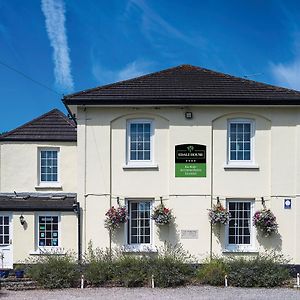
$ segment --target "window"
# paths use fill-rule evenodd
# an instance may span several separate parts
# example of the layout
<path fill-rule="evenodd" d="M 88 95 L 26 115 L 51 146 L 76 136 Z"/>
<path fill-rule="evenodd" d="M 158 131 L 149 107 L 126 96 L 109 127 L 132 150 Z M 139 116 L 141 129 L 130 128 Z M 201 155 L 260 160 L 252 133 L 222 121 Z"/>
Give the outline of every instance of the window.
<path fill-rule="evenodd" d="M 57 215 L 42 215 L 38 216 L 38 246 L 41 247 L 55 247 L 59 246 L 59 216 Z"/>
<path fill-rule="evenodd" d="M 242 119 L 234 119 L 229 121 L 228 130 L 228 161 L 231 163 L 249 163 L 253 162 L 253 143 L 254 129 L 254 125 L 252 120 Z"/>
<path fill-rule="evenodd" d="M 0 216 L 0 245 L 8 245 L 10 242 L 10 231 L 9 216 L 2 216 L 4 215 Z"/>
<path fill-rule="evenodd" d="M 152 227 L 151 216 L 151 201 L 128 201 L 128 215 L 129 217 L 127 229 L 128 231 L 128 244 L 151 244 L 151 231 Z"/>
<path fill-rule="evenodd" d="M 248 201 L 230 200 L 228 203 L 228 210 L 230 214 L 230 219 L 226 229 L 227 233 L 226 235 L 227 243 L 227 248 L 230 250 L 244 250 L 252 248 L 253 244 L 252 237 L 252 215 L 253 205 L 252 201 Z"/>
<path fill-rule="evenodd" d="M 138 164 L 151 163 L 152 161 L 153 153 L 152 155 L 153 149 L 153 142 L 152 133 L 153 129 L 151 120 L 132 120 L 128 122 L 127 131 L 127 162 L 130 164 Z"/>
<path fill-rule="evenodd" d="M 41 149 L 40 152 L 40 182 L 43 183 L 53 183 L 58 182 L 58 152 L 60 152 L 56 149 Z"/>

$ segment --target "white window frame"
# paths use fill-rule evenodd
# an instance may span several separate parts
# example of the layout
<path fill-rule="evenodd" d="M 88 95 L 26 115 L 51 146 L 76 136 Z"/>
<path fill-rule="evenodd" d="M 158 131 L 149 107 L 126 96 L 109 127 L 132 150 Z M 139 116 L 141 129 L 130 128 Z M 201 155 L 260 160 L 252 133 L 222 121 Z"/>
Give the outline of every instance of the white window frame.
<path fill-rule="evenodd" d="M 226 207 L 228 212 L 229 210 L 229 203 L 232 202 L 246 202 L 250 203 L 250 244 L 229 244 L 229 223 L 225 225 L 225 248 L 224 252 L 256 252 L 255 241 L 256 231 L 253 222 L 254 209 L 255 199 L 243 198 L 229 198 L 231 199 L 226 199 Z"/>
<path fill-rule="evenodd" d="M 58 147 L 39 147 L 38 150 L 38 186 L 43 187 L 43 186 L 48 187 L 59 187 L 60 185 L 60 148 Z M 57 181 L 42 181 L 41 178 L 41 155 L 42 151 L 57 151 Z"/>
<path fill-rule="evenodd" d="M 150 252 L 157 251 L 157 250 L 154 245 L 154 219 L 153 221 L 150 216 L 150 220 L 150 243 L 130 244 L 129 245 L 128 237 L 128 233 L 130 221 L 130 216 L 128 216 L 128 220 L 125 225 L 124 228 L 125 241 L 124 250 L 130 252 Z M 154 198 L 130 198 L 125 200 L 127 209 L 128 212 L 129 210 L 129 203 L 132 202 L 150 202 L 150 215 L 151 217 L 152 211 L 153 213 Z"/>
<path fill-rule="evenodd" d="M 154 164 L 154 123 L 153 119 L 129 119 L 131 120 L 127 120 L 126 137 L 126 165 L 129 166 L 135 166 L 139 167 L 146 166 L 153 166 Z M 130 148 L 131 144 L 130 137 L 130 130 L 131 124 L 140 124 L 142 123 L 149 123 L 150 125 L 150 160 L 131 160 L 130 157 Z"/>
<path fill-rule="evenodd" d="M 243 118 L 232 118 L 234 119 L 229 119 L 227 123 L 227 165 L 232 166 L 241 166 L 245 165 L 246 166 L 250 166 L 255 164 L 254 154 L 255 138 L 255 122 L 253 119 Z M 250 160 L 231 160 L 230 157 L 230 130 L 230 126 L 232 123 L 239 124 L 246 124 L 244 123 L 250 124 Z"/>
<path fill-rule="evenodd" d="M 42 253 L 55 252 L 60 250 L 61 248 L 62 241 L 61 240 L 61 213 L 59 212 L 54 211 L 52 212 L 40 212 L 35 215 L 36 219 L 35 234 L 35 241 L 37 253 Z M 56 246 L 40 246 L 39 243 L 39 217 L 41 217 L 42 216 L 49 216 L 58 217 L 58 245 Z"/>

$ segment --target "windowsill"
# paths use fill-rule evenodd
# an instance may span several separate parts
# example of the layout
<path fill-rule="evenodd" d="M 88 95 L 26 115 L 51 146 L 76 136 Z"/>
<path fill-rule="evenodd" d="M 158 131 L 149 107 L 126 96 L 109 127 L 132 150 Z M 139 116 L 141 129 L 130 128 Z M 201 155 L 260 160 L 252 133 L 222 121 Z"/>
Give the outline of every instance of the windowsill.
<path fill-rule="evenodd" d="M 35 189 L 62 189 L 62 184 L 61 186 L 58 182 L 58 184 L 43 184 L 35 186 Z"/>
<path fill-rule="evenodd" d="M 157 253 L 158 251 L 156 247 L 150 244 L 138 244 L 134 245 L 123 245 L 122 249 L 120 249 L 124 252 L 129 253 Z"/>
<path fill-rule="evenodd" d="M 135 170 L 139 169 L 154 170 L 158 170 L 159 168 L 157 164 L 147 164 L 143 165 L 125 165 L 123 166 L 123 170 Z"/>
<path fill-rule="evenodd" d="M 29 252 L 29 255 L 65 255 L 66 253 L 66 251 L 61 248 L 56 249 L 56 248 L 43 249 L 39 248 L 40 249 L 34 250 Z"/>
<path fill-rule="evenodd" d="M 224 249 L 223 248 L 222 253 L 226 254 L 227 253 L 231 254 L 229 253 L 259 253 L 259 251 L 257 249 L 253 248 L 247 248 L 241 249 L 243 248 L 239 249 L 237 248 L 235 249 Z"/>
<path fill-rule="evenodd" d="M 259 166 L 254 164 L 224 164 L 224 169 L 227 170 L 259 170 Z"/>

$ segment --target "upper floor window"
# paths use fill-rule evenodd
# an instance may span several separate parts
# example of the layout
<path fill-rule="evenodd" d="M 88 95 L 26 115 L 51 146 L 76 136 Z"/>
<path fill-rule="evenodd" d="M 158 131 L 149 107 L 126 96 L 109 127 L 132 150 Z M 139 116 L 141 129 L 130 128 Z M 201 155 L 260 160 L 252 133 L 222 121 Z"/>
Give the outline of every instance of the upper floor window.
<path fill-rule="evenodd" d="M 58 157 L 59 153 L 58 149 L 52 149 L 48 148 L 50 149 L 41 149 L 40 152 L 40 182 L 43 183 L 57 183 L 58 181 Z"/>
<path fill-rule="evenodd" d="M 249 163 L 253 162 L 253 150 L 254 128 L 254 121 L 247 119 L 233 119 L 229 120 L 228 129 L 228 161 L 232 163 L 236 162 L 239 163 Z"/>
<path fill-rule="evenodd" d="M 150 163 L 152 162 L 153 154 L 153 122 L 150 120 L 129 120 L 127 127 L 127 163 L 137 164 Z"/>

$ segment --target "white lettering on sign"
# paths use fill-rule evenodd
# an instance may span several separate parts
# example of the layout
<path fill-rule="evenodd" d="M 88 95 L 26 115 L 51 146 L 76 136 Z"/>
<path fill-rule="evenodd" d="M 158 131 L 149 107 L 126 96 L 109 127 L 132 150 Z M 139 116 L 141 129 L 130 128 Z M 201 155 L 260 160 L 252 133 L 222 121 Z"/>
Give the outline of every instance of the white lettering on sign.
<path fill-rule="evenodd" d="M 181 239 L 198 239 L 198 230 L 181 230 Z"/>

